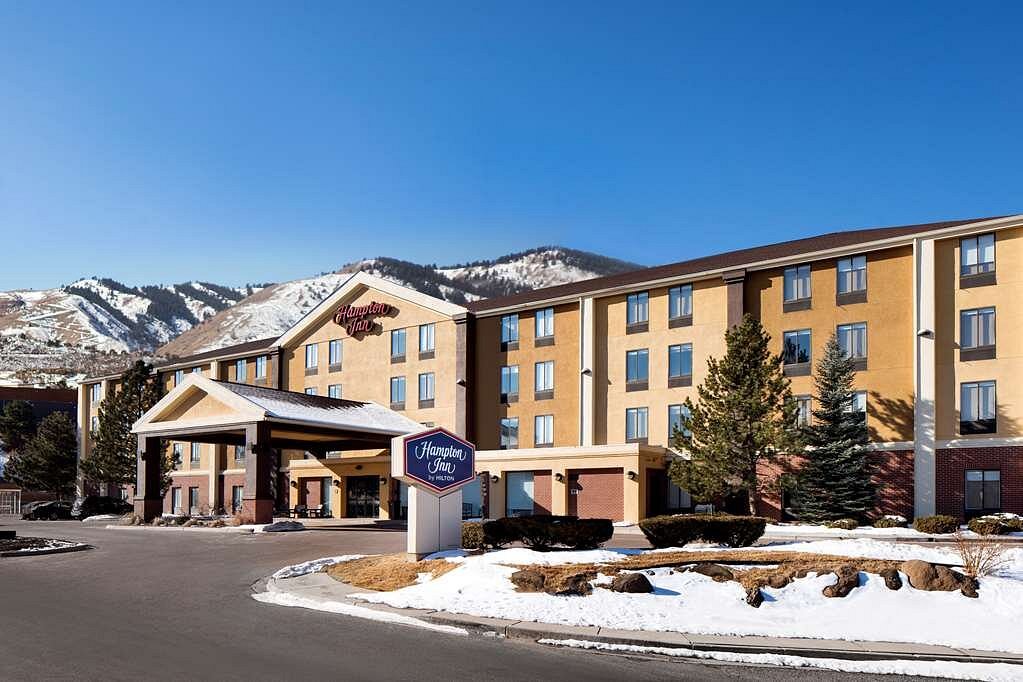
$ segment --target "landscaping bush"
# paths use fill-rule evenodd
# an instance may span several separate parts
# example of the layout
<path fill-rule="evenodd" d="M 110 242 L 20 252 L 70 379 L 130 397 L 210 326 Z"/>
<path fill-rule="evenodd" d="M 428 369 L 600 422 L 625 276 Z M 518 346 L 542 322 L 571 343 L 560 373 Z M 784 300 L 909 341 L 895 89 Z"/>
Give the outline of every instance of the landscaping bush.
<path fill-rule="evenodd" d="M 461 534 L 461 544 L 462 548 L 471 550 L 482 549 L 484 545 L 484 539 L 483 524 L 476 522 L 463 522 Z"/>
<path fill-rule="evenodd" d="M 885 515 L 874 521 L 873 526 L 876 528 L 903 528 L 907 526 L 907 519 L 901 516 L 895 515 Z"/>
<path fill-rule="evenodd" d="M 726 545 L 730 547 L 743 547 L 751 545 L 764 534 L 766 519 L 762 517 L 735 516 L 724 514 L 695 514 L 693 515 L 665 516 L 652 517 L 642 520 L 639 525 L 646 538 L 655 548 L 674 547 L 681 547 L 692 541 L 699 540 Z"/>
<path fill-rule="evenodd" d="M 930 515 L 916 518 L 913 523 L 914 529 L 922 533 L 937 534 L 948 534 L 956 532 L 959 528 L 959 521 L 953 517 L 946 515 Z"/>
<path fill-rule="evenodd" d="M 824 524 L 827 528 L 847 530 L 855 530 L 860 524 L 854 519 L 844 518 L 842 519 L 830 520 L 825 522 Z"/>
<path fill-rule="evenodd" d="M 482 523 L 483 545 L 490 547 L 500 547 L 518 540 L 531 549 L 546 550 L 559 545 L 573 549 L 593 549 L 610 539 L 613 534 L 613 525 L 610 519 L 580 519 L 570 516 L 543 516 L 507 517 Z"/>
<path fill-rule="evenodd" d="M 968 528 L 975 533 L 982 535 L 1002 535 L 1011 532 L 1017 532 L 1023 530 L 1023 519 L 1013 514 L 994 514 L 990 515 L 977 517 L 968 522 Z"/>

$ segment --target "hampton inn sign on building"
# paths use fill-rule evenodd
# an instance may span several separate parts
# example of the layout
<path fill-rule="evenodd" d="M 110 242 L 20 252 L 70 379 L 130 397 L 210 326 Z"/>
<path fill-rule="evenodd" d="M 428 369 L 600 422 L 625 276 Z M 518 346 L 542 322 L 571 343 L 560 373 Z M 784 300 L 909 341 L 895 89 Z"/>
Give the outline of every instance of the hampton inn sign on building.
<path fill-rule="evenodd" d="M 864 412 L 884 484 L 877 513 L 920 514 L 939 512 L 962 517 L 990 511 L 1023 511 L 1023 336 L 1014 332 L 1023 327 L 1023 215 L 838 232 L 458 305 L 359 272 L 282 335 L 159 363 L 154 372 L 166 395 L 136 425 L 140 446 L 136 505 L 149 516 L 163 511 L 240 510 L 266 521 L 275 509 L 303 505 L 337 517 L 403 518 L 409 513 L 409 488 L 392 470 L 392 441 L 436 426 L 477 445 L 472 481 L 461 491 L 463 515 L 492 517 L 539 512 L 631 520 L 692 505 L 687 493 L 669 484 L 670 436 L 706 373 L 707 359 L 724 354 L 724 332 L 746 313 L 760 319 L 774 340 L 804 419 L 812 418 L 813 364 L 832 333 L 856 363 L 856 409 Z M 80 457 L 88 457 L 98 406 L 118 385 L 118 375 L 83 381 L 79 392 Z M 181 457 L 169 493 L 160 497 L 156 455 L 165 442 Z M 778 472 L 764 471 L 763 514 L 782 517 L 785 505 L 773 484 Z"/>

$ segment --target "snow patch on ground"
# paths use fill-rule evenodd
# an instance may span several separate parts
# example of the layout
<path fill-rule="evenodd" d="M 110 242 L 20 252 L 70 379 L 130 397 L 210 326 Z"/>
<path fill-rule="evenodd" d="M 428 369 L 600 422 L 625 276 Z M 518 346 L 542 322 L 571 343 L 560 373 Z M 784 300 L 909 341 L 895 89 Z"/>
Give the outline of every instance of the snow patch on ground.
<path fill-rule="evenodd" d="M 337 564 L 362 558 L 366 555 L 356 554 L 322 558 L 287 566 L 278 570 L 271 576 L 271 580 L 277 580 L 293 578 L 304 575 L 320 571 L 327 567 Z"/>
<path fill-rule="evenodd" d="M 750 654 L 727 652 L 711 652 L 669 647 L 649 647 L 568 639 L 539 639 L 539 643 L 548 645 L 615 652 L 660 654 L 667 656 L 750 664 L 771 665 L 795 668 L 812 668 L 862 674 L 892 674 L 966 680 L 981 680 L 987 682 L 1007 682 L 1020 680 L 1023 675 L 1023 666 L 1001 663 L 969 663 L 942 661 L 912 661 L 906 660 L 860 661 L 814 658 L 774 654 Z"/>

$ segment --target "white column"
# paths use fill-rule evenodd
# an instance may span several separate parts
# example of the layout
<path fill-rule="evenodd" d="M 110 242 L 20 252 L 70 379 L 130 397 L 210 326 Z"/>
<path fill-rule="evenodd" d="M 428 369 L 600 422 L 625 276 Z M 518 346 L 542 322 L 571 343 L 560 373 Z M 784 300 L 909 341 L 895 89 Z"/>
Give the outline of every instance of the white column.
<path fill-rule="evenodd" d="M 935 255 L 935 241 L 931 239 L 917 239 L 914 243 L 915 275 L 914 279 L 915 331 L 916 348 L 915 352 L 914 453 L 914 516 L 933 515 L 936 510 L 935 422 L 936 380 L 936 360 Z"/>
<path fill-rule="evenodd" d="M 595 403 L 594 376 L 596 355 L 595 350 L 595 306 L 593 297 L 580 298 L 580 408 L 579 421 L 580 435 L 579 442 L 581 446 L 590 446 L 594 445 Z"/>
<path fill-rule="evenodd" d="M 81 470 L 81 460 L 86 454 L 89 444 L 89 413 L 88 386 L 83 383 L 78 386 L 77 416 L 78 440 L 79 445 L 77 462 L 76 487 L 76 496 L 80 497 L 84 495 L 84 482 Z"/>
<path fill-rule="evenodd" d="M 212 444 L 208 469 L 209 470 L 208 483 L 208 498 L 211 513 L 215 513 L 217 508 L 216 501 L 219 484 L 219 459 L 221 450 L 226 450 L 227 446 Z M 212 360 L 210 366 L 210 378 L 216 381 L 220 380 L 220 364 L 218 360 Z M 227 500 L 224 505 L 226 512 Z M 244 379 L 239 382 L 244 384 Z M 273 475 L 277 476 L 276 470 Z"/>

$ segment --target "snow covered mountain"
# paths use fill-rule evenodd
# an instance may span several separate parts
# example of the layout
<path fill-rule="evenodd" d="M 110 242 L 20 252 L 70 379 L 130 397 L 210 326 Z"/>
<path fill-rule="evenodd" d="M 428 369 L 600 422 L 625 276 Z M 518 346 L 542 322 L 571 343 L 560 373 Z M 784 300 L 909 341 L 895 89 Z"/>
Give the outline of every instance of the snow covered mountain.
<path fill-rule="evenodd" d="M 166 357 L 182 356 L 281 334 L 309 310 L 332 292 L 350 273 L 362 271 L 455 303 L 460 303 L 636 269 L 638 265 L 568 248 L 542 247 L 492 260 L 450 266 L 422 265 L 385 257 L 357 261 L 344 266 L 339 272 L 268 286 L 257 293 L 184 333 L 160 348 L 157 353 Z"/>

